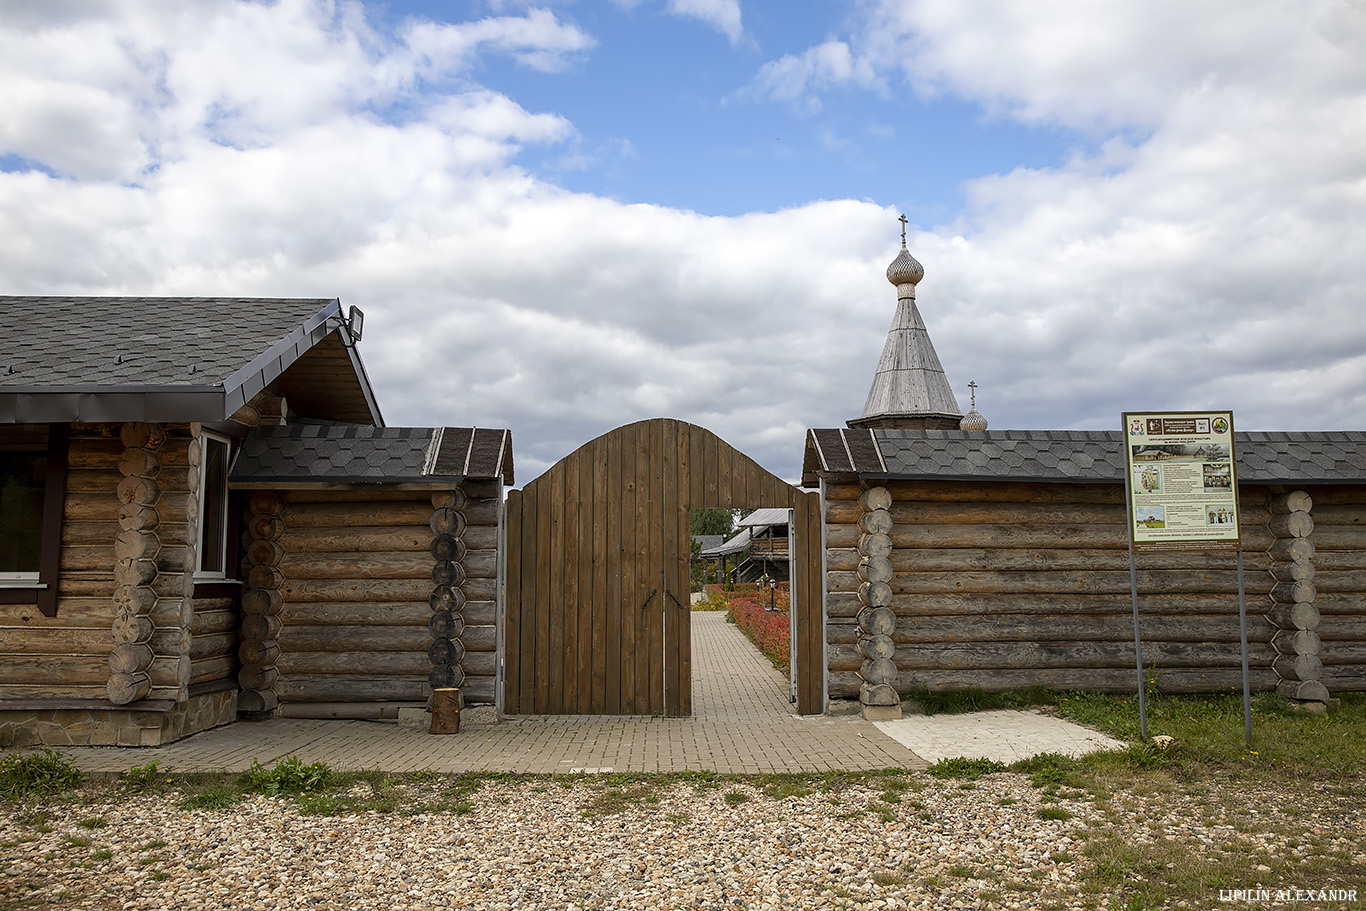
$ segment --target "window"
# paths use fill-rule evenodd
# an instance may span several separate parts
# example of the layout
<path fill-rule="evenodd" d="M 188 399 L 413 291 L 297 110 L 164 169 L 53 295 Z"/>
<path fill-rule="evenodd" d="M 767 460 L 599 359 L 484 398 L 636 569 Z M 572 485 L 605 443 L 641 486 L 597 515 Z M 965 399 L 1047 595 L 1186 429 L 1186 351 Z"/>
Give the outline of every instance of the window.
<path fill-rule="evenodd" d="M 0 581 L 38 581 L 41 561 L 45 482 L 47 467 L 46 438 L 35 449 L 19 448 L 0 451 Z"/>
<path fill-rule="evenodd" d="M 65 489 L 69 424 L 48 425 L 8 425 L 0 428 L 0 603 L 36 603 L 43 614 L 55 617 L 58 575 L 60 570 L 62 512 Z"/>
<path fill-rule="evenodd" d="M 200 576 L 225 578 L 227 563 L 228 493 L 229 442 L 226 438 L 206 432 L 201 435 L 200 518 L 199 565 L 198 569 Z"/>

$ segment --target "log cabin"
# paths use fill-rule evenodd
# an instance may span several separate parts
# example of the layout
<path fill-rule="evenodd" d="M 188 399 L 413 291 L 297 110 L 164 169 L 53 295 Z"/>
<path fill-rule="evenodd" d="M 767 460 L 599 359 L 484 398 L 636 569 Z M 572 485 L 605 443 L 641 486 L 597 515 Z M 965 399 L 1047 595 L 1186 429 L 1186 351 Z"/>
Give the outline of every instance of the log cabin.
<path fill-rule="evenodd" d="M 989 691 L 1032 687 L 1132 693 L 1138 685 L 1132 615 L 1122 439 L 1120 431 L 990 431 L 975 404 L 962 415 L 917 307 L 915 291 L 924 271 L 903 245 L 886 274 L 899 293 L 897 311 L 862 414 L 843 428 L 807 431 L 801 483 L 821 490 L 823 522 L 826 708 L 882 719 L 900 717 L 902 697 L 918 689 L 941 691 L 974 687 Z M 1333 692 L 1366 690 L 1366 432 L 1238 433 L 1235 438 L 1252 687 L 1304 701 L 1326 701 Z M 1141 642 L 1147 686 L 1173 693 L 1240 691 L 1241 655 L 1236 558 L 1226 550 L 1137 554 Z"/>
<path fill-rule="evenodd" d="M 318 700 L 324 690 L 343 702 L 392 702 L 399 693 L 420 703 L 426 690 L 388 679 L 424 660 L 423 687 L 489 668 L 488 658 L 464 659 L 491 638 L 488 624 L 468 620 L 473 642 L 462 639 L 452 610 L 439 638 L 430 617 L 410 618 L 422 635 L 396 630 L 395 594 L 454 607 L 488 601 L 488 532 L 466 544 L 465 526 L 488 527 L 489 502 L 512 477 L 507 432 L 386 428 L 358 351 L 360 321 L 333 299 L 0 297 L 0 726 L 0 745 L 61 744 L 159 745 L 208 728 Z M 382 676 L 375 658 L 339 683 L 336 666 L 310 671 L 303 655 L 316 653 L 317 627 L 327 624 L 357 653 L 385 653 L 394 661 Z M 490 446 L 499 450 L 487 477 L 471 478 L 488 460 Z M 414 653 L 393 659 L 399 639 Z"/>

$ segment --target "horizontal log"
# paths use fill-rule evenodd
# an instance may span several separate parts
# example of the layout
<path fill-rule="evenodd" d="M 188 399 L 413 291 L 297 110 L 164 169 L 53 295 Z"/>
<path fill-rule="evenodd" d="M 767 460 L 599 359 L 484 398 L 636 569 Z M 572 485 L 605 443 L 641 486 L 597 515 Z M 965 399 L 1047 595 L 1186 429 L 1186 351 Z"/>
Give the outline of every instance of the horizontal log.
<path fill-rule="evenodd" d="M 288 503 L 282 517 L 287 534 L 305 528 L 337 528 L 391 526 L 427 526 L 432 512 L 429 502 L 418 501 L 380 501 Z"/>
<path fill-rule="evenodd" d="M 1273 662 L 1273 667 L 1283 680 L 1296 680 L 1301 681 L 1318 680 L 1322 675 L 1323 663 L 1318 655 L 1295 655 L 1293 656 L 1280 656 Z"/>
<path fill-rule="evenodd" d="M 477 550 L 469 549 L 462 562 L 467 578 L 484 578 L 493 579 L 497 577 L 498 561 L 498 553 L 494 550 Z"/>
<path fill-rule="evenodd" d="M 314 719 L 397 720 L 400 709 L 423 708 L 421 701 L 410 702 L 375 702 L 291 703 L 280 706 L 277 712 L 277 718 Z"/>
<path fill-rule="evenodd" d="M 1312 488 L 1312 496 L 1316 508 L 1332 505 L 1366 505 L 1366 486 L 1348 484 L 1346 485 L 1334 485 L 1316 486 Z"/>
<path fill-rule="evenodd" d="M 858 501 L 864 510 L 868 511 L 889 509 L 892 503 L 892 496 L 886 487 L 876 486 L 862 490 L 858 497 Z"/>
<path fill-rule="evenodd" d="M 467 601 L 461 611 L 462 616 L 466 623 L 475 626 L 491 626 L 497 623 L 497 604 L 493 601 Z"/>
<path fill-rule="evenodd" d="M 359 651 L 386 652 L 410 652 L 424 657 L 432 639 L 424 622 L 421 626 L 405 627 L 362 626 L 301 626 L 285 624 L 276 639 L 284 652 Z"/>
<path fill-rule="evenodd" d="M 286 553 L 278 565 L 283 576 L 291 581 L 310 580 L 330 580 L 413 579 L 430 577 L 433 560 L 425 548 L 404 552 L 356 552 L 347 554 L 335 553 Z"/>
<path fill-rule="evenodd" d="M 7 661 L 11 655 L 88 656 L 103 660 L 116 644 L 110 628 L 83 628 L 59 627 L 50 629 L 38 627 L 0 627 L 0 662 Z"/>
<path fill-rule="evenodd" d="M 1280 629 L 1315 629 L 1321 621 L 1320 613 L 1314 603 L 1295 602 L 1290 604 L 1275 604 L 1266 614 L 1267 619 Z"/>
<path fill-rule="evenodd" d="M 248 614 L 243 617 L 240 628 L 241 638 L 266 641 L 276 639 L 283 624 L 282 619 L 278 616 L 259 614 Z"/>
<path fill-rule="evenodd" d="M 58 608 L 56 616 L 48 617 L 42 614 L 35 604 L 0 604 L 0 627 L 14 626 L 46 629 L 69 628 L 109 628 L 115 617 L 115 610 L 109 598 L 85 598 L 67 597 L 58 599 Z"/>
<path fill-rule="evenodd" d="M 1360 665 L 1339 665 L 1337 666 L 1325 666 L 1323 676 L 1320 680 L 1331 693 L 1354 692 L 1366 691 L 1366 666 Z"/>
<path fill-rule="evenodd" d="M 451 490 L 437 491 L 432 493 L 429 500 L 433 510 L 445 508 L 460 511 L 464 509 L 468 503 L 468 496 L 464 489 L 457 487 Z"/>
<path fill-rule="evenodd" d="M 271 690 L 279 677 L 279 670 L 274 666 L 264 668 L 253 665 L 242 665 L 238 671 L 238 678 L 242 688 L 248 690 Z"/>
<path fill-rule="evenodd" d="M 0 711 L 10 711 L 3 704 L 17 699 L 30 700 L 96 700 L 108 704 L 105 682 L 96 685 L 87 685 L 11 684 L 4 688 L 3 702 L 0 702 Z"/>
<path fill-rule="evenodd" d="M 264 691 L 244 690 L 238 694 L 238 711 L 244 713 L 257 713 L 276 709 L 279 703 L 277 694 L 273 691 Z"/>
<path fill-rule="evenodd" d="M 855 525 L 845 524 L 825 523 L 823 528 L 825 547 L 833 549 L 857 549 L 858 543 L 864 533 Z"/>
<path fill-rule="evenodd" d="M 1315 565 L 1308 561 L 1282 561 L 1271 564 L 1270 568 L 1273 578 L 1280 582 L 1313 582 L 1315 575 Z"/>
<path fill-rule="evenodd" d="M 145 644 L 154 652 L 152 653 L 163 656 L 178 656 L 184 651 L 187 637 L 184 629 L 178 626 L 157 627 Z"/>
<path fill-rule="evenodd" d="M 1274 635 L 1272 641 L 1277 653 L 1282 655 L 1309 654 L 1318 654 L 1321 649 L 1321 638 L 1315 630 L 1281 630 Z"/>
<path fill-rule="evenodd" d="M 827 689 L 829 697 L 833 699 L 845 699 L 858 697 L 863 681 L 857 672 L 830 672 L 827 677 Z"/>
<path fill-rule="evenodd" d="M 923 617 L 899 617 L 892 638 L 899 645 L 919 645 L 941 643 L 1018 642 L 1042 642 L 1061 643 L 1091 641 L 1133 643 L 1132 615 L 1059 614 L 1046 616 L 1034 614 L 999 614 L 984 616 Z M 1214 642 L 1239 643 L 1241 638 L 1236 602 L 1232 610 L 1216 615 L 1177 615 L 1144 611 L 1140 612 L 1140 630 L 1143 642 Z M 1263 616 L 1248 616 L 1248 637 L 1251 642 L 1269 642 L 1277 628 Z"/>
<path fill-rule="evenodd" d="M 276 683 L 275 692 L 281 702 L 352 702 L 375 701 L 409 701 L 424 702 L 430 690 L 425 678 L 418 680 L 401 677 L 282 677 Z"/>
<path fill-rule="evenodd" d="M 462 585 L 462 589 L 468 601 L 486 601 L 493 600 L 497 597 L 498 583 L 496 579 L 490 578 L 467 578 Z"/>
<path fill-rule="evenodd" d="M 1319 575 L 1315 581 L 1315 588 L 1321 592 L 1348 593 L 1366 593 L 1366 571 L 1349 571 L 1339 570 L 1330 573 L 1326 572 Z"/>
<path fill-rule="evenodd" d="M 121 613 L 114 620 L 110 628 L 115 644 L 128 643 L 145 643 L 150 640 L 155 631 L 154 623 L 150 617 L 143 615 Z M 177 627 L 175 631 L 179 632 L 181 628 Z"/>
<path fill-rule="evenodd" d="M 143 643 L 125 642 L 116 645 L 112 648 L 107 660 L 108 668 L 111 674 L 135 674 L 144 671 L 151 663 L 153 659 L 153 652 L 149 644 Z"/>
<path fill-rule="evenodd" d="M 881 482 L 889 490 L 893 501 L 936 501 L 1050 503 L 1124 504 L 1124 486 L 1122 482 L 1097 484 L 1058 484 L 1021 482 L 989 483 L 954 481 L 921 481 L 890 480 Z"/>
<path fill-rule="evenodd" d="M 235 655 L 221 655 L 191 661 L 190 676 L 190 684 L 192 685 L 213 680 L 225 679 L 234 677 L 239 667 L 239 663 Z"/>
<path fill-rule="evenodd" d="M 1011 669 L 1132 667 L 1134 663 L 1134 643 L 1081 642 L 1037 643 L 989 643 L 921 645 L 902 645 L 897 648 L 895 659 L 897 666 L 905 671 L 981 668 Z M 1184 643 L 1144 642 L 1143 647 L 1144 664 L 1151 669 L 1241 667 L 1240 647 L 1235 643 Z M 1253 642 L 1249 647 L 1250 663 L 1260 667 L 1269 667 L 1277 655 L 1271 645 Z"/>
<path fill-rule="evenodd" d="M 865 659 L 856 646 L 839 644 L 841 645 L 829 645 L 827 651 L 827 666 L 831 672 L 857 672 Z"/>
<path fill-rule="evenodd" d="M 1327 641 L 1342 641 L 1355 640 L 1366 641 L 1366 614 L 1344 615 L 1323 616 L 1316 630 L 1322 640 Z"/>
<path fill-rule="evenodd" d="M 847 621 L 832 621 L 826 623 L 826 642 L 832 645 L 855 645 L 862 634 L 857 622 Z"/>
<path fill-rule="evenodd" d="M 316 652 L 282 651 L 275 664 L 282 678 L 303 677 L 375 677 L 404 676 L 424 681 L 431 665 L 425 652 L 374 652 L 357 650 Z"/>
<path fill-rule="evenodd" d="M 238 656 L 242 664 L 249 666 L 266 667 L 275 666 L 279 658 L 280 650 L 278 643 L 270 640 L 244 640 L 239 643 Z"/>
<path fill-rule="evenodd" d="M 148 675 L 141 672 L 135 673 L 118 673 L 110 675 L 106 682 L 106 695 L 109 700 L 118 705 L 123 705 L 145 698 L 149 695 L 151 686 Z"/>
<path fill-rule="evenodd" d="M 1322 526 L 1366 526 L 1366 504 L 1329 504 L 1317 505 L 1312 513 L 1315 528 Z"/>
<path fill-rule="evenodd" d="M 827 618 L 850 618 L 855 617 L 864 605 L 855 592 L 828 592 L 825 601 Z"/>
<path fill-rule="evenodd" d="M 285 580 L 280 587 L 287 602 L 351 602 L 360 601 L 391 602 L 395 601 L 408 602 L 427 599 L 432 587 L 430 579 L 425 577 L 421 579 L 333 580 Z"/>
<path fill-rule="evenodd" d="M 345 489 L 305 489 L 280 491 L 279 494 L 287 504 L 298 505 L 308 504 L 359 503 L 406 503 L 419 504 L 430 513 L 430 490 L 397 490 L 390 488 L 349 488 Z"/>
<path fill-rule="evenodd" d="M 1295 512 L 1287 514 L 1270 516 L 1265 525 L 1276 538 L 1308 538 L 1312 533 L 1315 526 L 1315 519 L 1305 512 Z"/>
<path fill-rule="evenodd" d="M 189 654 L 192 662 L 224 655 L 236 655 L 239 636 L 234 630 L 222 633 L 197 635 L 191 636 Z"/>
<path fill-rule="evenodd" d="M 1131 693 L 1136 691 L 1137 679 L 1135 667 L 1124 669 L 1115 668 L 1014 670 L 1010 669 L 942 670 L 918 672 L 913 683 L 904 673 L 897 683 L 899 692 L 908 692 L 913 685 L 935 692 L 945 692 L 973 688 L 996 692 L 1039 686 L 1056 691 L 1081 690 L 1092 692 Z M 1155 673 L 1156 688 L 1162 693 L 1225 693 L 1242 692 L 1241 668 L 1212 668 L 1207 670 L 1176 671 L 1161 669 Z M 1254 668 L 1249 671 L 1250 688 L 1255 692 L 1274 691 L 1280 678 L 1272 668 Z"/>
<path fill-rule="evenodd" d="M 462 700 L 466 706 L 477 704 L 495 704 L 496 678 L 492 676 L 479 676 L 467 674 L 460 686 Z"/>
<path fill-rule="evenodd" d="M 256 614 L 273 615 L 279 614 L 284 608 L 284 596 L 280 591 L 272 589 L 249 588 L 242 596 L 242 611 L 244 615 Z"/>
<path fill-rule="evenodd" d="M 166 598 L 158 598 L 152 605 L 147 614 L 159 628 L 181 627 L 185 609 L 185 602 L 183 598 L 168 597 Z"/>
<path fill-rule="evenodd" d="M 111 574 L 116 561 L 114 544 L 106 538 L 106 543 L 90 545 L 66 545 L 62 547 L 60 568 L 62 572 L 79 571 L 98 571 Z M 155 554 L 157 545 L 154 537 L 149 546 L 140 550 L 132 556 L 138 558 Z M 142 543 L 142 536 L 137 536 L 138 543 Z"/>
<path fill-rule="evenodd" d="M 315 527 L 286 529 L 278 543 L 290 554 L 394 552 L 415 552 L 428 550 L 432 537 L 431 530 L 425 522 L 418 525 L 366 527 Z"/>
<path fill-rule="evenodd" d="M 496 646 L 496 626 L 473 626 L 467 622 L 460 636 L 461 640 L 465 647 L 467 652 L 492 651 Z"/>
<path fill-rule="evenodd" d="M 1085 548 L 998 548 L 944 548 L 898 549 L 891 553 L 891 565 L 896 572 L 954 572 L 968 570 L 1023 572 L 1041 570 L 1064 571 L 1095 571 L 1128 572 L 1129 558 L 1128 551 Z M 1214 551 L 1145 552 L 1135 560 L 1140 571 L 1153 572 L 1176 570 L 1206 569 L 1225 572 L 1236 569 L 1235 559 L 1228 552 Z M 1245 571 L 1266 571 L 1272 569 L 1273 561 L 1266 553 L 1244 554 Z"/>
<path fill-rule="evenodd" d="M 59 599 L 65 597 L 82 598 L 101 597 L 106 599 L 110 597 L 116 585 L 114 578 L 107 574 L 86 574 L 64 574 L 58 583 Z"/>
<path fill-rule="evenodd" d="M 97 545 L 112 546 L 111 543 L 122 529 L 118 521 L 68 521 L 62 523 L 62 545 L 64 550 L 69 547 L 84 545 Z M 155 514 L 155 510 L 145 509 L 143 511 Z"/>
<path fill-rule="evenodd" d="M 426 600 L 405 602 L 372 602 L 356 601 L 287 603 L 282 607 L 281 618 L 286 625 L 307 625 L 396 626 L 419 627 L 425 625 L 432 611 Z"/>
<path fill-rule="evenodd" d="M 1361 550 L 1327 550 L 1319 552 L 1313 559 L 1312 564 L 1319 573 L 1330 573 L 1342 571 L 1366 571 L 1366 549 Z"/>
<path fill-rule="evenodd" d="M 79 685 L 102 685 L 110 676 L 109 660 L 110 656 L 5 656 L 0 662 L 0 684 L 41 684 L 64 683 Z M 189 657 L 154 657 L 144 670 L 155 685 L 170 687 L 182 685 L 180 678 L 182 672 L 188 682 Z"/>
<path fill-rule="evenodd" d="M 239 616 L 236 611 L 229 609 L 215 610 L 206 608 L 203 601 L 199 599 L 196 603 L 192 619 L 191 632 L 197 636 L 225 632 L 236 628 L 239 623 Z"/>
<path fill-rule="evenodd" d="M 892 593 L 902 595 L 926 595 L 960 593 L 1130 593 L 1130 580 L 1128 571 L 1071 572 L 1041 570 L 1029 572 L 904 572 L 896 574 L 891 583 Z M 1236 572 L 1223 572 L 1183 570 L 1157 572 L 1139 571 L 1138 584 L 1140 596 L 1185 593 L 1236 593 L 1238 589 Z M 1245 574 L 1246 592 L 1264 595 L 1271 587 L 1269 575 Z M 830 573 L 832 582 L 842 573 Z M 840 580 L 842 589 L 850 583 L 846 580 Z"/>
<path fill-rule="evenodd" d="M 497 671 L 497 656 L 495 652 L 466 651 L 463 656 L 461 666 L 467 675 L 494 676 Z"/>
<path fill-rule="evenodd" d="M 1273 515 L 1288 514 L 1298 512 L 1308 513 L 1312 509 L 1313 501 L 1310 495 L 1302 490 L 1289 491 L 1291 492 L 1272 494 L 1268 499 L 1268 508 Z"/>
<path fill-rule="evenodd" d="M 1272 599 L 1278 603 L 1313 602 L 1316 595 L 1316 586 L 1312 581 L 1293 581 L 1276 582 L 1270 592 Z"/>
<path fill-rule="evenodd" d="M 65 522 L 76 521 L 83 521 L 107 523 L 118 523 L 121 505 L 114 493 L 114 486 L 93 491 L 68 490 L 63 503 L 63 518 Z"/>
<path fill-rule="evenodd" d="M 1359 592 L 1333 592 L 1319 592 L 1314 602 L 1323 616 L 1351 616 L 1366 613 L 1366 598 Z"/>
<path fill-rule="evenodd" d="M 1282 680 L 1277 688 L 1277 692 L 1286 698 L 1303 701 L 1324 702 L 1328 701 L 1330 695 L 1326 687 L 1319 680 L 1298 681 Z"/>
<path fill-rule="evenodd" d="M 1108 594 L 1030 593 L 961 595 L 957 594 L 905 595 L 895 597 L 890 606 L 900 616 L 942 616 L 1011 613 L 1042 614 L 1117 614 L 1131 617 L 1132 601 L 1129 591 Z M 1197 614 L 1237 613 L 1237 593 L 1151 594 L 1139 591 L 1139 608 L 1141 613 Z M 1265 613 L 1272 603 L 1266 595 L 1247 597 L 1249 613 Z"/>
<path fill-rule="evenodd" d="M 461 539 L 469 550 L 496 550 L 498 546 L 498 530 L 496 526 L 468 526 L 462 536 Z"/>
<path fill-rule="evenodd" d="M 496 527 L 499 521 L 501 510 L 501 504 L 499 500 L 492 498 L 475 498 L 471 497 L 463 511 L 468 527 L 479 526 Z"/>

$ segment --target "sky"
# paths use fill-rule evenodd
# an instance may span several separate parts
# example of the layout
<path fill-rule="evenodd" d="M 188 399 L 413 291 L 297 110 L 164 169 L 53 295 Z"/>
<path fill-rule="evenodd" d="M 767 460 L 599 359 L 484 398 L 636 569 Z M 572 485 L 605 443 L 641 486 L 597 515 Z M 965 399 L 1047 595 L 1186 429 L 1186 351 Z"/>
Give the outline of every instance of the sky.
<path fill-rule="evenodd" d="M 806 428 L 839 426 L 860 414 L 897 301 L 884 271 L 899 249 L 902 212 L 910 250 L 925 267 L 917 302 L 963 412 L 975 380 L 978 407 L 995 429 L 1118 429 L 1122 411 L 1232 409 L 1238 430 L 1366 429 L 1366 6 L 1352 0 L 1032 0 L 849 0 L 483 0 L 404 2 L 186 0 L 0 0 L 0 292 L 14 294 L 337 297 L 367 314 L 361 351 L 388 425 L 510 427 L 520 485 L 592 438 L 633 420 L 668 416 L 706 426 L 783 478 L 798 477 Z"/>

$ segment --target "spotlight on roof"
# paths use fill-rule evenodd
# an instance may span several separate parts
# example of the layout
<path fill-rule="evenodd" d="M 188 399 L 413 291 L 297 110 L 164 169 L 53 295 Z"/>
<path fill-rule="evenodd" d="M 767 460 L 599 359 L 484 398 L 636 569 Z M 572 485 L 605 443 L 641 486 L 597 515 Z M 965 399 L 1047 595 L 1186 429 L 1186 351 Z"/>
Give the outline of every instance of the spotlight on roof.
<path fill-rule="evenodd" d="M 353 305 L 349 308 L 347 320 L 347 326 L 354 343 L 360 341 L 362 336 L 364 317 L 364 313 L 357 306 Z"/>

